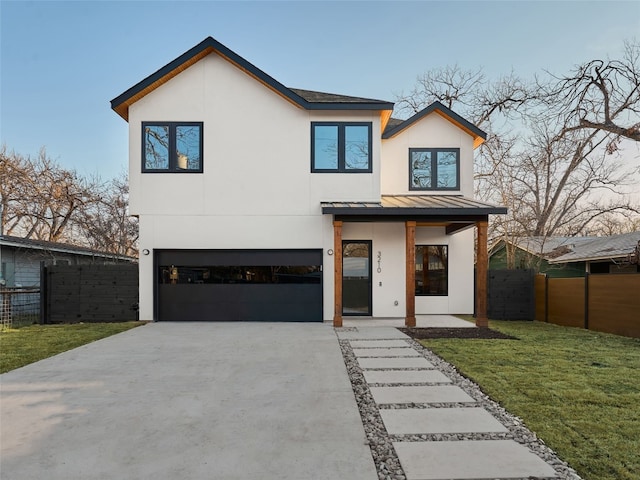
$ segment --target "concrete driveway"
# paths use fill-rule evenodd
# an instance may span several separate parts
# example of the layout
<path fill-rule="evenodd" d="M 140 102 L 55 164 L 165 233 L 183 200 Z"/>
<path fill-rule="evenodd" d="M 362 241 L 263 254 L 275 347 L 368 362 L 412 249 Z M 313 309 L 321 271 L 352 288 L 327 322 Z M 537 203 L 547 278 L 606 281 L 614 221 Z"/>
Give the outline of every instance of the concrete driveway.
<path fill-rule="evenodd" d="M 4 480 L 49 479 L 225 479 L 330 479 L 375 480 L 377 476 L 334 330 L 327 324 L 197 323 L 154 323 L 113 336 L 0 376 L 1 390 L 0 433 L 1 460 L 0 477 Z"/>

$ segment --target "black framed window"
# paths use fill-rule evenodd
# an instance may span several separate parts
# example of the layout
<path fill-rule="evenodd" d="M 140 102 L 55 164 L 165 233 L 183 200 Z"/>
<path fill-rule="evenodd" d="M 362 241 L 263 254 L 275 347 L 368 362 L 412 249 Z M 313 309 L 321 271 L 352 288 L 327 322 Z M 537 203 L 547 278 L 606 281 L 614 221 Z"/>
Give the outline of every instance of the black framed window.
<path fill-rule="evenodd" d="M 311 172 L 368 173 L 372 172 L 372 156 L 371 152 L 372 140 L 372 122 L 361 123 L 353 122 L 311 122 Z"/>
<path fill-rule="evenodd" d="M 460 190 L 460 149 L 456 148 L 411 148 L 409 151 L 409 190 Z"/>
<path fill-rule="evenodd" d="M 416 250 L 415 293 L 416 296 L 444 296 L 448 295 L 448 246 L 444 245 L 417 245 Z"/>
<path fill-rule="evenodd" d="M 203 122 L 142 122 L 142 172 L 164 172 L 201 173 L 203 169 Z"/>

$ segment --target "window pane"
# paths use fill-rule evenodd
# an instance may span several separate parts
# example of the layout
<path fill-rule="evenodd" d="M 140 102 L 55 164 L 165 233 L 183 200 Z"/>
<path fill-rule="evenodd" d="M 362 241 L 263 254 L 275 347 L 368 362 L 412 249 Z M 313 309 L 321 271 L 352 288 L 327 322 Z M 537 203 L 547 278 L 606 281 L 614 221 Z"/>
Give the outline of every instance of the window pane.
<path fill-rule="evenodd" d="M 287 284 L 321 284 L 321 273 L 320 266 L 311 265 L 307 266 L 206 266 L 198 267 L 172 266 L 159 266 L 159 283 L 164 284 Z"/>
<path fill-rule="evenodd" d="M 324 126 L 316 125 L 314 128 L 314 169 L 338 169 L 338 126 Z"/>
<path fill-rule="evenodd" d="M 458 169 L 457 160 L 457 155 L 455 151 L 437 151 L 437 188 L 457 188 L 457 173 Z"/>
<path fill-rule="evenodd" d="M 176 143 L 177 155 L 176 166 L 178 170 L 199 170 L 201 167 L 200 153 L 201 149 L 201 127 L 198 125 L 180 125 L 176 127 Z"/>
<path fill-rule="evenodd" d="M 411 154 L 410 170 L 411 188 L 420 189 L 427 189 L 432 188 L 431 155 L 431 152 L 425 151 L 412 151 Z"/>
<path fill-rule="evenodd" d="M 369 126 L 345 126 L 345 170 L 365 170 L 369 169 Z"/>
<path fill-rule="evenodd" d="M 169 126 L 146 126 L 144 134 L 144 150 L 145 154 L 144 163 L 145 169 L 169 169 Z"/>
<path fill-rule="evenodd" d="M 448 247 L 445 245 L 434 245 L 430 246 L 416 246 L 416 250 L 415 295 L 448 295 Z"/>

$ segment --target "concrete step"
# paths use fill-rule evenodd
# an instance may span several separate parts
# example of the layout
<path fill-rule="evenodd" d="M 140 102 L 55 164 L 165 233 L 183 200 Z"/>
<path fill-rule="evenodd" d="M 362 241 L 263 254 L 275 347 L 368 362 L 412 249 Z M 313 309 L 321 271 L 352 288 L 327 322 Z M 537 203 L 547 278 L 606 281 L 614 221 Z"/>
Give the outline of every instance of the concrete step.
<path fill-rule="evenodd" d="M 353 351 L 356 357 L 419 357 L 421 356 L 417 351 L 409 347 L 404 348 L 354 348 Z"/>
<path fill-rule="evenodd" d="M 362 369 L 388 369 L 401 368 L 399 369 L 416 368 L 431 369 L 435 366 L 422 357 L 409 357 L 407 358 L 359 358 L 358 363 Z"/>
<path fill-rule="evenodd" d="M 363 372 L 365 379 L 368 384 L 376 383 L 389 384 L 396 383 L 401 384 L 406 383 L 410 384 L 419 383 L 451 383 L 451 380 L 441 372 L 436 370 L 364 370 Z"/>
<path fill-rule="evenodd" d="M 489 433 L 508 432 L 507 428 L 498 421 L 488 412 L 482 408 L 472 407 L 474 408 L 435 408 L 419 409 L 415 408 L 403 409 L 382 409 L 380 413 L 388 433 L 393 435 L 410 434 L 434 434 L 457 433 Z"/>
<path fill-rule="evenodd" d="M 381 404 L 427 403 L 448 403 L 475 402 L 475 400 L 458 387 L 444 385 L 446 386 L 403 386 L 381 387 L 370 387 L 370 391 L 376 403 Z"/>
<path fill-rule="evenodd" d="M 402 467 L 408 480 L 438 480 L 447 479 L 451 480 L 474 479 L 556 477 L 554 469 L 524 446 L 511 440 L 482 440 L 478 441 L 405 442 L 394 442 L 393 446 L 397 453 Z"/>

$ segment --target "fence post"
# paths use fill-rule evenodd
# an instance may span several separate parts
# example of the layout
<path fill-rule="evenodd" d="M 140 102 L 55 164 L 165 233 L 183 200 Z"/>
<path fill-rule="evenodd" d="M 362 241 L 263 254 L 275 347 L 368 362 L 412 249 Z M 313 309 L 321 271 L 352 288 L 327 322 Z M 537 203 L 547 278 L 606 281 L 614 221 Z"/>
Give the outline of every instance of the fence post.
<path fill-rule="evenodd" d="M 548 323 L 549 299 L 549 278 L 547 274 L 545 272 L 545 278 L 544 291 L 545 299 L 544 303 L 545 307 L 544 306 L 545 312 L 545 317 L 544 319 L 545 323 Z"/>
<path fill-rule="evenodd" d="M 47 285 L 47 268 L 44 261 L 40 261 L 40 307 L 39 324 L 46 324 L 46 313 Z"/>
<path fill-rule="evenodd" d="M 589 281 L 590 273 L 586 272 L 584 277 L 585 287 L 585 291 L 584 296 L 585 300 L 584 311 L 584 328 L 588 330 L 589 328 Z"/>

